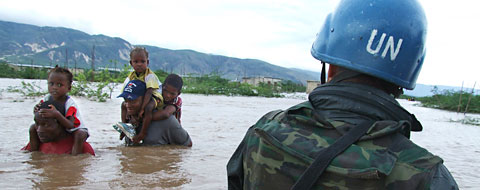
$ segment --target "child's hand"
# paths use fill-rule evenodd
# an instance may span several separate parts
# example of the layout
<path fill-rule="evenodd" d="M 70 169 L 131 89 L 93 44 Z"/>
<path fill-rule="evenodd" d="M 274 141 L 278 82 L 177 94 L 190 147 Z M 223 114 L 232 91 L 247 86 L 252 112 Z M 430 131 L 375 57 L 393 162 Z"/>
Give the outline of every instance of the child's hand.
<path fill-rule="evenodd" d="M 143 118 L 144 110 L 145 109 L 141 109 L 138 115 L 139 119 Z"/>
<path fill-rule="evenodd" d="M 133 143 L 137 144 L 138 143 L 145 138 L 145 134 L 141 133 L 139 134 L 134 136 L 132 140 L 133 142 Z"/>
<path fill-rule="evenodd" d="M 53 105 L 47 105 L 51 108 L 50 109 L 46 109 L 44 108 L 39 110 L 39 113 L 41 117 L 46 118 L 55 118 L 61 113 L 57 110 L 56 109 Z"/>
<path fill-rule="evenodd" d="M 41 101 L 37 104 L 34 106 L 34 111 L 33 109 L 34 113 L 35 113 L 39 111 L 40 109 L 40 107 L 43 102 L 43 100 Z"/>

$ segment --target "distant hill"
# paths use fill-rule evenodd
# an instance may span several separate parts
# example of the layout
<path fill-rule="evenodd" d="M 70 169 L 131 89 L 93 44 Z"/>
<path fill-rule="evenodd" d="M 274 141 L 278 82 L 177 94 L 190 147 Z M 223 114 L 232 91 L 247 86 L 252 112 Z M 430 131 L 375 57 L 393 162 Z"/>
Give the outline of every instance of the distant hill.
<path fill-rule="evenodd" d="M 94 63 L 95 67 L 121 68 L 128 64 L 130 51 L 135 45 L 121 38 L 102 35 L 90 35 L 81 31 L 60 27 L 43 27 L 4 21 L 0 21 L 0 59 L 13 63 L 45 65 L 59 65 L 64 66 L 68 61 L 68 67 L 87 68 L 91 68 L 92 63 L 93 47 L 95 47 L 94 54 L 95 58 Z M 264 61 L 255 59 L 244 59 L 203 53 L 192 50 L 174 50 L 148 45 L 140 45 L 147 48 L 151 62 L 149 67 L 155 70 L 159 69 L 180 74 L 189 74 L 200 75 L 214 73 L 231 80 L 239 80 L 243 77 L 252 77 L 261 76 L 278 78 L 304 84 L 309 80 L 319 80 L 320 72 L 309 71 L 295 68 L 286 68 L 274 65 Z M 433 95 L 433 85 L 427 85 L 417 84 L 416 88 L 412 91 L 405 90 L 405 94 L 418 97 Z M 438 91 L 451 90 L 459 91 L 461 87 L 442 86 L 438 85 Z M 463 90 L 470 92 L 471 88 Z"/>
<path fill-rule="evenodd" d="M 296 68 L 291 68 L 289 69 L 294 70 L 300 72 L 305 73 L 309 75 L 314 76 L 314 78 L 309 80 L 315 80 L 320 81 L 321 70 L 317 71 L 312 71 Z M 320 60 L 318 63 L 319 64 L 321 64 Z"/>
<path fill-rule="evenodd" d="M 173 71 L 177 73 L 184 74 L 192 73 L 197 74 L 217 73 L 226 78 L 234 80 L 241 80 L 242 77 L 265 76 L 290 80 L 299 83 L 305 84 L 306 80 L 311 80 L 316 78 L 314 72 L 295 69 L 290 69 L 270 64 L 264 61 L 253 59 L 242 59 L 217 55 L 201 53 L 191 50 L 171 50 L 152 46 L 142 45 L 148 49 L 150 54 L 151 68 L 156 69 L 161 69 L 167 71 Z M 298 76 L 299 74 L 305 76 Z"/>
<path fill-rule="evenodd" d="M 94 64 L 95 68 L 101 67 L 120 68 L 129 62 L 129 51 L 135 46 L 124 39 L 102 35 L 90 35 L 81 31 L 60 27 L 42 27 L 11 22 L 0 21 L 0 58 L 8 62 L 25 64 L 50 65 L 57 65 L 65 66 L 68 62 L 68 67 L 88 68 L 92 68 L 92 57 L 94 57 Z M 207 54 L 190 50 L 174 50 L 148 45 L 141 45 L 146 47 L 149 52 L 150 63 L 149 67 L 155 70 L 159 69 L 180 74 L 195 74 L 200 75 L 205 74 L 216 73 L 225 78 L 233 80 L 241 80 L 242 77 L 252 77 L 261 76 L 278 78 L 295 82 L 305 84 L 307 80 L 318 80 L 318 76 L 315 72 L 296 69 L 290 69 L 274 65 L 261 60 L 251 59 L 241 59 L 219 55 Z"/>

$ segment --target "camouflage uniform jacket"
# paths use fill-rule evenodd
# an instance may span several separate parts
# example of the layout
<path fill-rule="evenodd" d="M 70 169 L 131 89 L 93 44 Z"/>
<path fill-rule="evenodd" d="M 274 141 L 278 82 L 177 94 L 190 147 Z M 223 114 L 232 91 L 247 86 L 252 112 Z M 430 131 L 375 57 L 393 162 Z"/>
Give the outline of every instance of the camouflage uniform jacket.
<path fill-rule="evenodd" d="M 458 188 L 450 174 L 442 164 L 442 159 L 429 153 L 426 149 L 419 147 L 408 139 L 410 132 L 412 118 L 399 118 L 392 120 L 395 116 L 391 116 L 376 105 L 370 105 L 371 102 L 351 101 L 348 94 L 356 96 L 363 93 L 367 96 L 361 98 L 370 98 L 377 102 L 380 98 L 388 101 L 401 108 L 394 99 L 381 91 L 366 86 L 353 84 L 339 85 L 323 85 L 311 93 L 308 101 L 292 107 L 284 111 L 274 111 L 267 114 L 263 117 L 253 126 L 249 130 L 227 165 L 228 181 L 229 189 L 289 189 L 308 166 L 312 163 L 318 152 L 327 147 L 361 120 L 372 119 L 376 121 L 370 128 L 367 134 L 334 159 L 316 183 L 313 189 L 432 189 L 432 183 L 437 187 L 452 189 Z M 437 178 L 445 179 L 445 175 L 450 180 L 440 180 L 440 182 L 432 182 Z M 410 114 L 398 114 L 404 117 L 410 117 Z"/>

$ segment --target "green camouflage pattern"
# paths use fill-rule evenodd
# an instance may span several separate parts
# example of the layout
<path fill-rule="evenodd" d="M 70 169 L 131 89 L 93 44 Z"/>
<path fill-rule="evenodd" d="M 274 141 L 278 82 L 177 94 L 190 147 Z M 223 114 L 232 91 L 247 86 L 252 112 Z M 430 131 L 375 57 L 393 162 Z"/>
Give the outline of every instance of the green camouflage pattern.
<path fill-rule="evenodd" d="M 228 163 L 227 170 L 229 177 L 229 189 L 289 189 L 308 166 L 312 163 L 318 152 L 333 144 L 340 136 L 348 131 L 353 125 L 346 123 L 327 119 L 314 110 L 311 104 L 307 101 L 283 111 L 274 111 L 267 114 L 263 117 L 253 126 L 248 131 L 242 142 Z M 409 136 L 409 123 L 405 121 L 382 120 L 373 124 L 367 133 L 356 143 L 351 146 L 333 160 L 315 184 L 313 189 L 337 189 L 341 190 L 360 189 L 428 189 L 436 167 L 443 162 L 441 158 L 437 157 L 410 141 L 406 136 Z"/>

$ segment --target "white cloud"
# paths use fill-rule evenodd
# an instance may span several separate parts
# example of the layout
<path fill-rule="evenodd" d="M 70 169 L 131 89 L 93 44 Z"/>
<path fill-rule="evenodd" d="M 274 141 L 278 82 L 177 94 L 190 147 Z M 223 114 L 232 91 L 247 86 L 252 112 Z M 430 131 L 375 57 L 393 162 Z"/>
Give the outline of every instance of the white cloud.
<path fill-rule="evenodd" d="M 480 44 L 480 40 L 477 35 L 480 34 L 480 26 L 476 24 L 477 20 L 480 16 L 478 9 L 479 1 L 461 0 L 453 2 L 448 1 L 444 1 L 422 0 L 421 2 L 427 15 L 428 23 L 427 52 L 425 62 L 418 80 L 419 83 L 428 84 L 438 84 L 456 86 L 461 86 L 463 80 L 466 86 L 472 87 L 475 81 L 480 81 L 478 58 L 477 57 L 478 52 L 477 44 Z"/>

